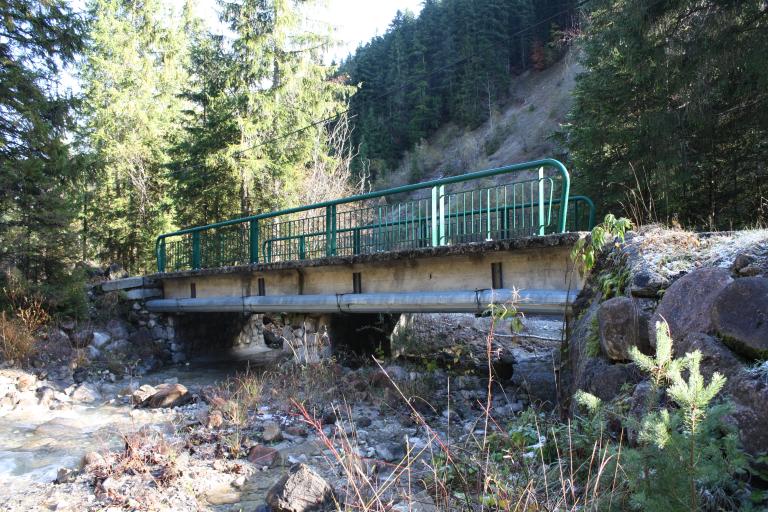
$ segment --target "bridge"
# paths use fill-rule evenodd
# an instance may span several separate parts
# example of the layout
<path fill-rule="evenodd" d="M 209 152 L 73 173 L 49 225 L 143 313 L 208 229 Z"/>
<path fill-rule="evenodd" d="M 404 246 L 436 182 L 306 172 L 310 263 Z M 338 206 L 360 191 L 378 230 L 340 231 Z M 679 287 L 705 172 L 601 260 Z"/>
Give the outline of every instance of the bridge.
<path fill-rule="evenodd" d="M 384 190 L 162 234 L 156 242 L 157 273 L 154 277 L 163 296 L 147 301 L 147 308 L 154 312 L 333 313 L 482 312 L 492 303 L 516 302 L 518 310 L 529 313 L 565 313 L 581 286 L 579 274 L 571 271 L 569 253 L 574 243 L 594 224 L 594 204 L 585 196 L 570 196 L 570 174 L 558 160 L 544 159 Z"/>

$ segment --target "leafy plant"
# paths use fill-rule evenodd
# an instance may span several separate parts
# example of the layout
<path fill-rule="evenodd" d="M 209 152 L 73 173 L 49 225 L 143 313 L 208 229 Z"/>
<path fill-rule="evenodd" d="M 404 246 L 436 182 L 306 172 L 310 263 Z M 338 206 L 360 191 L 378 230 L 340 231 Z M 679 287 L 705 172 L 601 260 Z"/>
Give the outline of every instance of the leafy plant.
<path fill-rule="evenodd" d="M 594 227 L 588 237 L 580 239 L 574 246 L 571 253 L 571 258 L 578 266 L 580 274 L 583 274 L 591 270 L 594 266 L 598 254 L 609 241 L 619 239 L 615 244 L 617 248 L 624 241 L 626 232 L 632 229 L 632 224 L 630 220 L 625 218 L 617 218 L 612 214 L 607 214 L 602 223 Z"/>

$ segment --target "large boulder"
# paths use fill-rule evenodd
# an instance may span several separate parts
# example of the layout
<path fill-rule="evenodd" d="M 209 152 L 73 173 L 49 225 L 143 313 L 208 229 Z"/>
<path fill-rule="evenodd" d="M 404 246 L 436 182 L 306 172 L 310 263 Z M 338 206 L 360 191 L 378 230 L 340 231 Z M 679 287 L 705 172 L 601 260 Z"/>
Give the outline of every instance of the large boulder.
<path fill-rule="evenodd" d="M 635 300 L 627 297 L 615 297 L 601 304 L 597 314 L 598 319 L 600 344 L 603 353 L 610 359 L 616 361 L 624 361 L 629 360 L 629 352 L 631 347 L 636 347 L 642 352 L 648 354 L 651 350 L 648 332 L 649 315 L 640 309 Z"/>
<path fill-rule="evenodd" d="M 726 346 L 718 339 L 712 336 L 702 333 L 690 333 L 679 340 L 675 340 L 673 346 L 674 356 L 678 358 L 683 357 L 687 354 L 698 350 L 702 355 L 700 366 L 701 374 L 709 379 L 715 371 L 729 378 L 741 372 L 744 366 L 741 360 Z"/>
<path fill-rule="evenodd" d="M 737 424 L 740 437 L 743 446 L 747 452 L 753 455 L 757 455 L 768 451 L 768 406 L 768 379 L 765 374 L 757 371 L 744 371 L 728 383 L 728 390 L 734 405 L 734 409 L 732 415 Z"/>
<path fill-rule="evenodd" d="M 717 296 L 712 307 L 711 316 L 714 327 L 723 340 L 737 352 L 747 357 L 765 359 L 768 355 L 768 278 L 760 277 L 746 277 L 737 279 L 724 288 Z"/>
<path fill-rule="evenodd" d="M 600 357 L 588 359 L 574 383 L 575 389 L 580 389 L 588 392 L 607 402 L 617 397 L 622 391 L 629 390 L 642 379 L 641 373 L 633 363 L 612 363 Z"/>
<path fill-rule="evenodd" d="M 511 382 L 527 393 L 531 401 L 540 403 L 552 407 L 558 403 L 556 376 L 555 369 L 560 365 L 551 357 L 539 357 L 541 358 L 520 359 L 514 366 Z"/>
<path fill-rule="evenodd" d="M 187 404 L 192 400 L 192 396 L 188 391 L 186 387 L 177 383 L 175 384 L 162 384 L 156 387 L 156 393 L 149 398 L 147 402 L 148 407 L 153 408 L 166 408 L 175 407 Z"/>
<path fill-rule="evenodd" d="M 710 311 L 718 295 L 733 281 L 727 269 L 710 267 L 695 270 L 677 280 L 667 289 L 649 325 L 649 338 L 652 346 L 655 347 L 656 339 L 655 324 L 663 319 L 667 322 L 673 339 L 677 340 L 692 332 L 710 333 L 715 332 Z"/>
<path fill-rule="evenodd" d="M 267 502 L 274 512 L 306 512 L 319 509 L 331 502 L 334 492 L 329 483 L 309 467 L 303 464 L 297 464 L 272 487 L 267 492 Z"/>

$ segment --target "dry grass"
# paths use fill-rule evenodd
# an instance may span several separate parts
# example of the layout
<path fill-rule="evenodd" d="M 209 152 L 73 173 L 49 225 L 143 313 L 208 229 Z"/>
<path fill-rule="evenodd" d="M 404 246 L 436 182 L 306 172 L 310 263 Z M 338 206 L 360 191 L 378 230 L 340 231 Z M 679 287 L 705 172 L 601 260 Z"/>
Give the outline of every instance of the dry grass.
<path fill-rule="evenodd" d="M 601 433 L 593 443 L 585 448 L 583 441 L 577 440 L 570 423 L 565 427 L 555 419 L 530 411 L 507 429 L 498 423 L 493 414 L 493 368 L 489 362 L 486 396 L 481 406 L 483 412 L 474 425 L 473 434 L 460 443 L 432 426 L 407 385 L 397 382 L 379 365 L 379 370 L 387 377 L 389 385 L 409 411 L 426 440 L 415 447 L 406 439 L 406 450 L 402 459 L 391 464 L 362 457 L 356 441 L 356 433 L 350 407 L 337 407 L 334 411 L 338 419 L 329 436 L 320 419 L 303 404 L 294 399 L 293 406 L 331 454 L 327 462 L 344 476 L 343 501 L 336 506 L 344 511 L 389 511 L 396 502 L 406 503 L 410 509 L 424 503 L 434 504 L 438 510 L 510 510 L 519 511 L 596 509 L 622 499 L 621 441 L 612 443 Z M 486 339 L 487 357 L 490 362 L 493 344 L 495 321 Z M 448 417 L 452 413 L 448 403 Z"/>
<path fill-rule="evenodd" d="M 9 317 L 4 311 L 0 315 L 0 351 L 5 361 L 12 361 L 16 363 L 26 363 L 34 354 L 36 349 L 35 344 L 35 339 L 31 332 L 23 320 L 13 317 Z"/>

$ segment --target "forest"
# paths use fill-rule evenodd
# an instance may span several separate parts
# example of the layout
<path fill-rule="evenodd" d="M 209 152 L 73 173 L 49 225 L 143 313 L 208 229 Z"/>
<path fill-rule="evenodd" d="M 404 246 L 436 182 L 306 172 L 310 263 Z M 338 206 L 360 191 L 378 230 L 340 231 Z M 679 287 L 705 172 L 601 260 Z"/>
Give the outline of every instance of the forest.
<path fill-rule="evenodd" d="M 768 125 L 767 8 L 764 1 L 622 0 L 426 0 L 419 15 L 399 12 L 385 31 L 338 64 L 324 62 L 325 51 L 334 44 L 333 32 L 306 14 L 312 3 L 287 0 L 220 0 L 219 13 L 227 35 L 214 34 L 194 12 L 191 0 L 176 10 L 160 0 L 89 0 L 82 11 L 63 0 L 2 2 L 0 89 L 0 263 L 7 277 L 45 294 L 52 310 L 74 312 L 85 262 L 118 263 L 132 273 L 153 271 L 153 239 L 163 231 L 339 196 L 357 189 L 361 177 L 370 177 L 373 188 L 407 150 L 449 121 L 469 128 L 483 122 L 494 108 L 509 100 L 509 86 L 521 72 L 542 70 L 570 51 L 585 65 L 575 88 L 573 110 L 559 132 L 552 134 L 574 176 L 574 192 L 591 194 L 602 211 L 629 212 L 636 220 L 677 222 L 689 228 L 726 229 L 757 225 L 768 217 Z"/>

